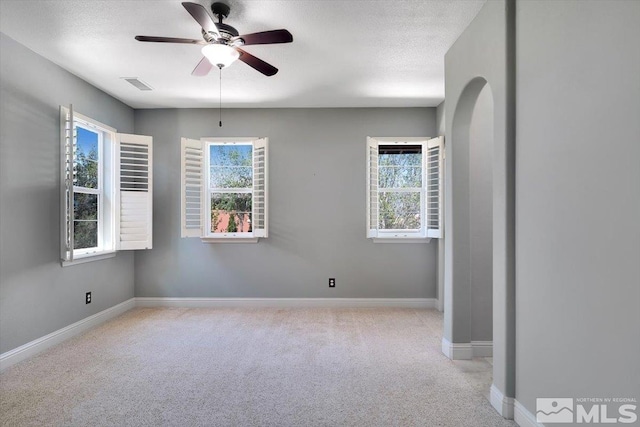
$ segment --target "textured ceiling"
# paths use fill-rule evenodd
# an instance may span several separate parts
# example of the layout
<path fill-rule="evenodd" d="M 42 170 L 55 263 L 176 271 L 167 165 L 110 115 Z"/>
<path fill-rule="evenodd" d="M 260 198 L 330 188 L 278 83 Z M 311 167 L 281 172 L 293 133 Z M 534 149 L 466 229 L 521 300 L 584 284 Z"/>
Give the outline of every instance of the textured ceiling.
<path fill-rule="evenodd" d="M 486 0 L 427 1 L 423 0 L 389 1 L 363 0 L 227 0 L 232 12 L 225 23 L 234 26 L 242 34 L 286 27 L 294 36 L 292 44 L 247 46 L 247 51 L 279 68 L 279 73 L 272 77 L 266 77 L 239 61 L 222 71 L 223 107 L 392 107 L 437 106 L 444 98 L 444 54 L 479 11 Z M 135 108 L 194 107 L 212 107 L 218 104 L 218 72 L 216 68 L 206 77 L 192 77 L 191 72 L 201 58 L 200 46 L 139 42 L 134 40 L 135 35 L 201 38 L 199 26 L 177 0 L 0 0 L 0 31 L 88 82 Z M 143 92 L 126 83 L 121 77 L 138 77 L 155 90 Z M 212 1 L 192 0 L 209 8 Z"/>

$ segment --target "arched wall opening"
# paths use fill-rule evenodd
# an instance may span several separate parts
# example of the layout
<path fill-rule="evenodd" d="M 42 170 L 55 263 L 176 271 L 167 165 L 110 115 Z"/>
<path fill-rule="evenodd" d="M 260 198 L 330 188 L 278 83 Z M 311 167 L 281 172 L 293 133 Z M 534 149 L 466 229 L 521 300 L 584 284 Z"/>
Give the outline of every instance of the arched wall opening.
<path fill-rule="evenodd" d="M 504 259 L 499 256 L 500 241 L 498 241 L 498 255 L 495 257 L 494 238 L 504 226 L 499 208 L 494 216 L 494 206 L 501 206 L 495 195 L 499 193 L 504 166 L 497 159 L 496 153 L 503 149 L 496 140 L 494 131 L 496 124 L 494 97 L 490 83 L 482 77 L 475 77 L 464 87 L 456 104 L 452 118 L 451 135 L 447 145 L 451 158 L 446 178 L 451 181 L 445 196 L 451 199 L 447 207 L 450 211 L 446 218 L 445 255 L 448 259 L 449 268 L 445 270 L 445 325 L 443 350 L 451 359 L 467 359 L 494 356 L 491 396 L 502 415 L 511 418 L 511 409 L 503 404 L 505 398 L 503 393 L 507 360 L 504 356 L 504 348 L 511 345 L 505 331 L 505 318 L 504 281 L 495 280 L 494 269 L 499 273 L 503 270 Z M 496 380 L 501 387 L 495 386 Z"/>
<path fill-rule="evenodd" d="M 494 109 L 492 92 L 489 84 L 485 84 L 477 96 L 472 114 L 468 137 L 469 149 L 469 232 L 470 246 L 471 340 L 474 356 L 484 357 L 492 356 L 493 328 L 493 205 L 493 183 Z"/>
<path fill-rule="evenodd" d="M 450 268 L 445 269 L 445 303 L 445 338 L 449 332 L 454 350 L 450 357 L 462 359 L 473 357 L 474 353 L 490 355 L 493 336 L 492 318 L 493 306 L 493 185 L 494 111 L 493 95 L 490 86 L 484 78 L 478 77 L 468 83 L 461 95 L 455 109 L 451 137 L 447 146 L 452 162 L 446 173 L 453 191 L 447 191 L 446 195 L 450 200 L 445 240 L 445 256 L 449 261 Z M 481 343 L 476 351 L 473 347 L 475 343 Z"/>
<path fill-rule="evenodd" d="M 492 406 L 506 418 L 513 418 L 515 391 L 515 129 L 514 53 L 515 13 L 514 1 L 489 1 L 445 55 L 445 185 L 444 266 L 444 324 L 442 348 L 444 354 L 453 359 L 471 358 L 473 354 L 472 335 L 480 331 L 473 331 L 474 311 L 477 306 L 476 296 L 472 292 L 472 226 L 469 216 L 473 214 L 473 205 L 470 198 L 471 185 L 470 152 L 473 142 L 468 136 L 472 130 L 476 106 L 483 103 L 483 89 L 489 90 L 493 101 L 492 198 L 492 301 L 491 305 L 492 323 L 493 382 L 490 397 Z"/>

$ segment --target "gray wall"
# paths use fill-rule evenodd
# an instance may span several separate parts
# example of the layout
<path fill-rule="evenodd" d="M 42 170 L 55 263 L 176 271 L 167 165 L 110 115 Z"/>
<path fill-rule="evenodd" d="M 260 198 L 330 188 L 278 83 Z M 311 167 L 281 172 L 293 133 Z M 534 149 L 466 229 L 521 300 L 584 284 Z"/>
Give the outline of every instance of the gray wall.
<path fill-rule="evenodd" d="M 443 136 L 445 133 L 445 128 L 446 124 L 445 119 L 445 102 L 443 101 L 437 106 L 436 111 L 436 120 L 437 132 L 438 136 Z"/>
<path fill-rule="evenodd" d="M 493 327 L 493 385 L 507 397 L 515 397 L 515 187 L 515 148 L 513 70 L 514 20 L 514 2 L 510 0 L 495 0 L 486 3 L 476 17 L 445 55 L 445 115 L 447 142 L 447 154 L 445 164 L 445 270 L 444 339 L 454 343 L 469 343 L 472 339 L 472 326 L 473 319 L 471 281 L 470 184 L 470 130 L 475 107 L 482 90 L 488 88 L 493 96 L 493 185 L 492 223 Z"/>
<path fill-rule="evenodd" d="M 517 303 L 517 400 L 535 414 L 535 398 L 551 396 L 584 397 L 640 397 L 640 149 L 640 2 L 572 2 L 525 1 L 517 3 Z"/>
<path fill-rule="evenodd" d="M 135 117 L 136 133 L 152 135 L 154 139 L 155 184 L 154 195 L 154 249 L 135 254 L 136 297 L 411 297 L 436 298 L 437 240 L 427 244 L 375 244 L 365 237 L 365 152 L 366 136 L 436 136 L 436 108 L 410 109 L 232 109 L 223 111 L 224 128 L 218 128 L 217 110 L 138 110 Z M 180 137 L 200 138 L 204 136 L 268 136 L 270 145 L 270 236 L 256 244 L 204 244 L 198 238 L 180 239 Z M 328 288 L 328 277 L 336 277 L 336 289 Z"/>
<path fill-rule="evenodd" d="M 486 85 L 478 95 L 472 115 L 469 130 L 469 222 L 471 305 L 471 341 L 492 341 L 492 253 L 493 247 L 492 243 L 493 221 L 492 215 L 493 131 L 493 101 L 490 88 Z"/>
<path fill-rule="evenodd" d="M 0 32 L 0 353 L 5 352 L 133 297 L 134 287 L 133 255 L 120 253 L 115 258 L 64 268 L 60 267 L 60 204 L 59 181 L 60 170 L 59 105 L 73 104 L 77 111 L 125 132 L 133 131 L 134 114 L 132 109 L 34 53 Z M 93 302 L 85 306 L 84 299 L 85 291 L 93 291 Z"/>
<path fill-rule="evenodd" d="M 445 245 L 444 243 L 445 239 L 444 220 L 443 222 L 442 238 L 438 240 L 438 272 L 437 281 L 438 309 L 442 312 L 444 309 L 444 294 L 445 272 Z M 445 102 L 443 101 L 437 106 L 436 113 L 436 123 L 438 136 L 445 136 L 446 122 L 445 117 Z M 446 152 L 447 139 L 445 138 L 445 154 Z M 441 173 L 446 177 L 446 169 Z M 447 166 L 443 162 L 443 167 Z"/>

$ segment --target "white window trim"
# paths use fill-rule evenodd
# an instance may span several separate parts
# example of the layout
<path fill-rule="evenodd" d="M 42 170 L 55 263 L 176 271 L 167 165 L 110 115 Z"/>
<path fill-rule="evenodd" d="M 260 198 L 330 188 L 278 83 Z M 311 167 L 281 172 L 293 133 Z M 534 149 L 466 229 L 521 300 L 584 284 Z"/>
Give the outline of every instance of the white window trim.
<path fill-rule="evenodd" d="M 377 237 L 371 238 L 374 243 L 403 243 L 401 244 L 408 243 L 427 243 L 431 242 L 432 238 L 428 237 L 422 237 L 396 236 L 391 237 Z"/>
<path fill-rule="evenodd" d="M 76 127 L 82 127 L 90 131 L 98 133 L 99 156 L 98 167 L 99 180 L 97 189 L 73 186 L 75 195 L 75 188 L 83 188 L 79 193 L 85 193 L 98 194 L 100 199 L 98 213 L 98 223 L 103 225 L 99 229 L 98 248 L 74 249 L 70 255 L 65 249 L 66 244 L 62 235 L 62 247 L 61 266 L 66 267 L 115 257 L 118 250 L 125 250 L 119 247 L 120 231 L 120 218 L 121 212 L 120 199 L 122 191 L 120 187 L 119 179 L 121 171 L 119 162 L 120 138 L 124 136 L 140 138 L 145 140 L 149 150 L 148 166 L 149 170 L 148 182 L 150 199 L 152 195 L 152 176 L 151 172 L 152 164 L 152 137 L 144 136 L 119 134 L 115 128 L 73 111 L 73 107 L 60 106 L 60 113 L 61 123 L 66 122 L 69 112 Z M 64 194 L 65 173 L 63 170 L 61 179 L 62 205 L 66 205 Z M 62 229 L 66 231 L 64 211 L 68 208 L 64 207 L 61 215 Z M 61 125 L 61 141 L 65 141 L 66 129 Z M 148 218 L 149 236 L 151 236 L 152 219 Z M 145 249 L 129 247 L 128 249 Z"/>
<path fill-rule="evenodd" d="M 61 263 L 62 267 L 66 267 L 90 262 L 112 258 L 116 257 L 116 250 L 112 251 L 105 251 L 92 253 L 82 254 L 75 255 L 73 261 L 62 261 Z"/>
<path fill-rule="evenodd" d="M 94 194 L 98 194 L 99 198 L 98 221 L 99 226 L 98 239 L 98 246 L 94 248 L 78 249 L 74 249 L 73 260 L 62 260 L 60 264 L 64 267 L 115 257 L 115 243 L 113 230 L 114 226 L 112 217 L 109 229 L 110 247 L 106 247 L 104 216 L 103 210 L 105 209 L 106 200 L 109 199 L 112 204 L 115 200 L 114 173 L 104 175 L 105 149 L 105 141 L 104 134 L 107 133 L 112 145 L 115 140 L 117 129 L 74 111 L 73 114 L 73 119 L 77 126 L 81 127 L 98 134 L 98 149 L 99 153 L 98 170 L 98 189 L 94 189 L 82 187 L 74 186 L 74 193 Z M 107 181 L 111 181 L 109 186 L 111 194 L 107 194 L 105 190 Z M 69 109 L 61 105 L 61 113 L 66 114 Z"/>
<path fill-rule="evenodd" d="M 252 145 L 252 169 L 253 167 L 253 151 L 255 142 L 264 137 L 203 137 L 199 140 L 203 143 L 203 164 L 204 169 L 203 178 L 206 182 L 203 184 L 204 192 L 204 199 L 202 205 L 202 217 L 204 221 L 204 225 L 203 234 L 200 238 L 203 243 L 258 243 L 261 237 L 256 237 L 253 232 L 225 233 L 211 233 L 211 196 L 212 190 L 210 186 L 210 162 L 209 147 L 211 144 L 232 145 Z M 253 194 L 254 190 L 253 185 L 251 188 L 235 189 L 223 189 L 229 192 L 229 190 L 239 190 L 234 192 L 245 192 Z"/>
<path fill-rule="evenodd" d="M 205 137 L 200 139 L 204 144 L 203 149 L 205 153 L 204 160 L 204 164 L 205 172 L 204 176 L 206 181 L 204 198 L 205 202 L 203 206 L 206 213 L 203 217 L 205 221 L 204 234 L 200 239 L 204 242 L 210 243 L 229 242 L 235 242 L 255 239 L 253 232 L 219 233 L 215 234 L 211 232 L 211 195 L 216 192 L 225 193 L 242 193 L 253 194 L 253 186 L 250 188 L 210 188 L 210 176 L 211 170 L 209 148 L 212 145 L 227 145 L 232 146 L 239 145 L 252 146 L 252 170 L 253 168 L 253 142 L 260 138 L 251 138 L 247 137 L 239 138 L 235 138 Z"/>
<path fill-rule="evenodd" d="M 93 194 L 97 195 L 98 201 L 97 221 L 98 225 L 97 246 L 92 248 L 74 249 L 74 259 L 94 255 L 110 252 L 110 248 L 106 248 L 105 229 L 104 231 L 105 224 L 102 222 L 105 221 L 103 210 L 105 209 L 106 198 L 110 195 L 105 194 L 105 183 L 107 177 L 104 176 L 104 136 L 105 132 L 111 132 L 97 126 L 95 121 L 81 120 L 75 116 L 74 119 L 77 123 L 76 126 L 95 133 L 98 137 L 98 167 L 97 188 L 82 187 L 74 185 L 73 194 Z"/>
<path fill-rule="evenodd" d="M 429 141 L 433 138 L 425 137 L 367 137 L 367 159 L 369 155 L 370 141 L 375 141 L 377 145 L 399 145 L 403 144 L 412 145 L 422 145 L 422 178 L 423 186 L 419 189 L 415 188 L 397 189 L 386 189 L 387 191 L 396 192 L 420 192 L 420 210 L 422 226 L 420 230 L 413 231 L 409 230 L 384 230 L 376 229 L 376 235 L 369 237 L 374 243 L 429 243 L 433 237 L 428 236 L 427 217 L 426 207 L 427 199 L 426 189 L 428 184 L 427 179 L 427 153 Z M 371 228 L 369 224 L 371 212 L 370 190 L 369 185 L 371 172 L 369 163 L 366 167 L 367 192 L 366 197 L 366 207 L 367 229 Z M 385 190 L 378 187 L 377 189 L 378 193 Z"/>
<path fill-rule="evenodd" d="M 259 237 L 239 236 L 234 236 L 235 233 L 227 233 L 217 237 L 202 237 L 200 238 L 203 243 L 258 243 L 260 239 Z"/>

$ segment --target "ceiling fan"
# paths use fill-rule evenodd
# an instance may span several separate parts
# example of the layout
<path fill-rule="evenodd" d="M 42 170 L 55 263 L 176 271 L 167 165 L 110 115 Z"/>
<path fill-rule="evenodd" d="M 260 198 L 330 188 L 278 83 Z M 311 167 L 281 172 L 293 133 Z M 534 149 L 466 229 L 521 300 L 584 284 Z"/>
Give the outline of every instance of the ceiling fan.
<path fill-rule="evenodd" d="M 135 40 L 146 42 L 177 43 L 203 45 L 202 52 L 204 56 L 191 73 L 195 76 L 206 76 L 214 65 L 221 69 L 229 65 L 237 59 L 243 62 L 267 76 L 272 76 L 278 72 L 277 68 L 243 50 L 240 46 L 263 44 L 289 43 L 293 41 L 291 33 L 285 29 L 274 30 L 242 35 L 233 27 L 223 23 L 223 19 L 228 17 L 230 8 L 226 3 L 214 2 L 211 7 L 214 16 L 218 19 L 217 24 L 210 16 L 204 6 L 197 3 L 183 2 L 183 6 L 202 28 L 203 40 L 165 37 L 145 36 L 136 35 Z"/>

